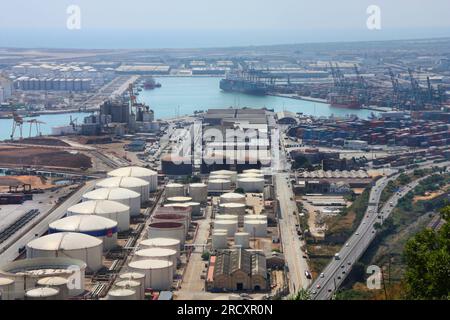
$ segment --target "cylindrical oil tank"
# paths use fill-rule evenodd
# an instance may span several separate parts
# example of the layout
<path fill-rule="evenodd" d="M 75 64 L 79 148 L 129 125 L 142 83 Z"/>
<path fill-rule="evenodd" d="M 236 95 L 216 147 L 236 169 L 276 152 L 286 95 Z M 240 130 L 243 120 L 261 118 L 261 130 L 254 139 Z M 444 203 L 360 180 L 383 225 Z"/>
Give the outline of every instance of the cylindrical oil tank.
<path fill-rule="evenodd" d="M 214 231 L 212 235 L 212 248 L 213 250 L 226 249 L 228 248 L 228 244 L 227 241 L 228 235 L 226 230 L 222 231 Z"/>
<path fill-rule="evenodd" d="M 113 177 L 102 180 L 96 184 L 96 189 L 105 188 L 122 188 L 126 189 L 131 190 L 140 194 L 141 199 L 141 203 L 146 203 L 149 199 L 149 182 L 140 178 L 130 177 Z"/>
<path fill-rule="evenodd" d="M 201 206 L 199 202 L 186 202 L 185 204 L 189 205 L 191 207 L 192 211 L 192 216 L 200 216 L 201 214 Z"/>
<path fill-rule="evenodd" d="M 230 177 L 225 175 L 210 175 L 209 178 L 209 180 L 215 180 L 220 179 L 225 180 L 229 180 L 231 181 Z"/>
<path fill-rule="evenodd" d="M 126 289 L 120 288 L 121 289 L 116 289 L 108 291 L 107 300 L 138 300 L 138 293 L 134 290 L 130 289 Z"/>
<path fill-rule="evenodd" d="M 125 231 L 129 230 L 130 224 L 130 208 L 126 205 L 119 202 L 107 200 L 94 200 L 92 201 L 85 201 L 71 207 L 67 210 L 67 216 L 82 215 L 95 215 L 110 219 L 115 221 L 119 224 L 117 226 L 119 232 Z"/>
<path fill-rule="evenodd" d="M 186 216 L 185 215 L 171 214 L 164 214 L 156 213 L 151 216 L 151 222 L 154 223 L 173 222 L 182 223 L 184 226 L 185 230 L 185 234 L 187 235 L 189 230 L 189 222 Z"/>
<path fill-rule="evenodd" d="M 243 172 L 243 174 L 250 173 L 261 174 L 263 173 L 261 169 L 246 169 L 248 170 L 243 170 L 242 174 Z"/>
<path fill-rule="evenodd" d="M 245 204 L 246 202 L 246 197 L 244 194 L 234 193 L 225 193 L 220 196 L 220 202 L 221 204 L 228 203 L 241 203 Z"/>
<path fill-rule="evenodd" d="M 171 288 L 173 276 L 173 263 L 170 261 L 160 260 L 149 259 L 145 260 L 141 260 L 135 261 L 129 263 L 129 269 L 134 272 L 144 273 L 146 275 L 145 280 L 145 288 L 151 288 L 157 290 L 168 290 Z"/>
<path fill-rule="evenodd" d="M 144 284 L 138 281 L 130 280 L 123 280 L 116 283 L 115 282 L 116 287 L 117 287 L 121 289 L 129 289 L 135 291 L 137 296 L 136 297 L 137 300 L 142 300 L 144 299 L 145 291 Z"/>
<path fill-rule="evenodd" d="M 173 204 L 167 204 L 163 206 L 165 207 L 159 207 L 155 210 L 154 214 L 158 213 L 159 214 L 180 214 L 186 216 L 190 224 L 192 214 L 192 210 L 191 206 L 187 203 L 175 203 Z"/>
<path fill-rule="evenodd" d="M 246 205 L 241 203 L 225 203 L 219 205 L 220 211 L 221 214 L 225 214 L 236 215 L 242 216 L 245 215 L 246 207 Z"/>
<path fill-rule="evenodd" d="M 213 179 L 208 181 L 208 191 L 211 192 L 222 192 L 227 191 L 231 189 L 231 182 L 230 180 L 220 179 Z"/>
<path fill-rule="evenodd" d="M 236 232 L 238 228 L 238 221 L 236 220 L 215 220 L 214 223 L 214 229 L 222 229 L 227 230 L 227 235 L 228 237 L 232 237 Z"/>
<path fill-rule="evenodd" d="M 96 200 L 109 200 L 116 201 L 128 206 L 130 209 L 130 217 L 140 216 L 140 194 L 131 190 L 122 188 L 102 188 L 94 190 L 83 195 L 83 201 Z"/>
<path fill-rule="evenodd" d="M 239 179 L 246 178 L 257 178 L 264 179 L 264 174 L 260 173 L 242 173 L 244 174 L 239 174 L 237 178 Z"/>
<path fill-rule="evenodd" d="M 236 180 L 237 172 L 235 171 L 223 170 L 219 170 L 217 171 L 212 171 L 210 174 L 210 176 L 218 176 L 216 175 L 226 176 L 233 182 L 237 181 Z"/>
<path fill-rule="evenodd" d="M 70 297 L 68 284 L 69 284 L 68 280 L 66 278 L 62 277 L 55 276 L 53 277 L 48 277 L 42 278 L 37 281 L 37 285 L 41 287 L 49 287 L 53 288 L 58 289 L 59 293 L 57 299 L 58 300 L 65 300 L 69 298 Z"/>
<path fill-rule="evenodd" d="M 257 220 L 247 220 L 245 221 L 244 222 L 244 232 L 249 233 L 253 238 L 253 236 L 258 237 L 266 237 L 267 235 L 267 221 Z"/>
<path fill-rule="evenodd" d="M 182 197 L 185 196 L 185 187 L 183 184 L 175 183 L 170 183 L 166 185 L 165 190 L 165 194 L 166 198 L 178 197 Z"/>
<path fill-rule="evenodd" d="M 206 184 L 202 183 L 193 183 L 189 185 L 188 192 L 189 195 L 192 199 L 192 201 L 200 203 L 204 203 L 207 201 L 208 191 L 208 187 Z"/>
<path fill-rule="evenodd" d="M 80 260 L 86 262 L 88 269 L 94 272 L 102 268 L 103 243 L 98 238 L 80 233 L 66 232 L 61 232 L 47 235 L 31 241 L 26 245 L 27 253 L 27 259 L 35 258 L 54 257 L 66 257 Z"/>
<path fill-rule="evenodd" d="M 246 192 L 253 192 L 262 193 L 264 190 L 265 180 L 261 178 L 238 178 L 237 181 L 237 187 L 242 189 Z"/>
<path fill-rule="evenodd" d="M 173 268 L 174 276 L 176 272 L 177 260 L 177 251 L 175 250 L 163 248 L 147 248 L 149 249 L 145 249 L 139 250 L 135 252 L 135 256 L 137 260 L 146 260 L 150 259 L 159 260 L 170 261 L 172 262 L 174 267 Z"/>
<path fill-rule="evenodd" d="M 149 239 L 158 238 L 171 238 L 176 239 L 180 241 L 180 246 L 183 247 L 185 242 L 185 227 L 182 223 L 170 222 L 163 222 L 161 223 L 152 223 L 149 225 L 148 236 Z"/>
<path fill-rule="evenodd" d="M 131 177 L 140 178 L 149 182 L 149 191 L 152 192 L 156 191 L 158 186 L 158 172 L 146 168 L 136 167 L 123 167 L 125 168 L 120 168 L 112 171 L 108 173 L 108 176 L 113 177 Z"/>
<path fill-rule="evenodd" d="M 150 248 L 163 248 L 175 250 L 177 253 L 177 258 L 181 257 L 180 256 L 180 241 L 176 239 L 166 238 L 155 238 L 151 239 L 148 239 L 144 240 L 139 243 L 139 248 L 143 249 Z"/>
<path fill-rule="evenodd" d="M 250 247 L 249 242 L 250 237 L 249 233 L 245 232 L 237 232 L 234 237 L 235 241 L 235 246 L 245 249 L 249 248 Z"/>
<path fill-rule="evenodd" d="M 0 290 L 1 298 L 0 300 L 14 300 L 15 298 L 15 283 L 14 279 L 0 277 Z"/>
<path fill-rule="evenodd" d="M 238 215 L 222 214 L 218 214 L 220 215 L 216 215 L 215 219 L 218 220 L 227 220 L 238 221 L 239 217 Z"/>
<path fill-rule="evenodd" d="M 258 214 L 260 215 L 251 214 L 253 215 L 245 215 L 244 217 L 244 221 L 255 220 L 265 221 L 267 224 L 267 220 L 268 220 L 266 215 Z"/>
<path fill-rule="evenodd" d="M 128 272 L 120 275 L 119 274 L 119 279 L 122 281 L 126 281 L 130 280 L 135 281 L 140 283 L 141 290 L 140 295 L 144 300 L 145 296 L 145 274 L 137 272 Z"/>
<path fill-rule="evenodd" d="M 117 222 L 107 218 L 93 215 L 78 215 L 76 216 L 71 216 L 52 222 L 49 226 L 49 233 L 72 232 L 81 233 L 95 237 L 103 241 L 103 250 L 109 250 L 117 247 L 117 238 L 118 226 Z"/>
<path fill-rule="evenodd" d="M 182 203 L 191 202 L 192 200 L 192 198 L 191 197 L 181 196 L 176 196 L 178 197 L 173 197 L 167 198 L 168 203 Z"/>
<path fill-rule="evenodd" d="M 59 290 L 54 288 L 46 287 L 38 287 L 40 288 L 36 288 L 28 290 L 25 295 L 25 299 L 28 300 L 58 300 Z"/>

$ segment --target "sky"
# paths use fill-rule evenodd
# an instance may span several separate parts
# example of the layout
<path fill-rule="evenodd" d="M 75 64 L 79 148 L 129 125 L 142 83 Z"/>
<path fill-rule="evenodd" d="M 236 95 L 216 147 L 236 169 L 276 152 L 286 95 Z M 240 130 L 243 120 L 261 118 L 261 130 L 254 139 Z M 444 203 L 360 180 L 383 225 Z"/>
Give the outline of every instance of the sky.
<path fill-rule="evenodd" d="M 344 41 L 426 37 L 440 36 L 450 36 L 449 0 L 276 0 L 129 0 L 125 1 L 99 0 L 0 0 L 0 46 L 31 46 L 36 45 L 47 46 L 108 46 L 113 45 L 112 38 L 116 37 L 116 47 L 136 46 L 130 37 L 147 34 L 150 40 L 142 46 L 156 47 L 160 45 L 170 47 L 223 45 L 295 43 L 299 42 L 340 40 Z M 369 5 L 379 5 L 381 12 L 381 30 L 368 30 L 366 24 L 368 16 L 366 10 Z M 67 30 L 66 23 L 69 16 L 66 11 L 69 5 L 78 5 L 81 11 L 81 30 Z"/>

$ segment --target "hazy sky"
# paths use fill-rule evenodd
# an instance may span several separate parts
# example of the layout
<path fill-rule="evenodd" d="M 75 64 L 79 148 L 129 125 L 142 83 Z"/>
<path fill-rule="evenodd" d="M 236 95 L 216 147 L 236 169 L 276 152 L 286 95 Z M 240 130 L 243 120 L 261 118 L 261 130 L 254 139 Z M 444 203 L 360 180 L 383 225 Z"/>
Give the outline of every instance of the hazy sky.
<path fill-rule="evenodd" d="M 450 0 L 274 0 L 27 0 L 0 0 L 0 46 L 57 46 L 59 42 L 63 46 L 71 46 L 74 41 L 82 46 L 82 39 L 91 38 L 90 43 L 85 42 L 85 46 L 96 44 L 100 47 L 102 38 L 97 30 L 111 30 L 104 34 L 110 39 L 115 36 L 113 29 L 117 31 L 117 38 L 122 37 L 117 46 L 121 43 L 125 46 L 134 46 L 134 44 L 124 44 L 127 39 L 123 33 L 128 29 L 148 30 L 147 34 L 158 40 L 152 42 L 154 46 L 173 46 L 170 32 L 177 31 L 184 36 L 178 36 L 179 43 L 174 46 L 204 46 L 254 44 L 290 43 L 305 41 L 362 40 L 389 39 L 441 36 L 450 36 Z M 66 27 L 67 7 L 74 4 L 81 8 L 81 31 L 73 31 L 69 36 Z M 367 14 L 366 10 L 369 5 L 378 5 L 381 9 L 381 31 L 371 32 L 366 27 Z M 216 32 L 224 38 L 223 42 L 210 36 L 206 41 L 202 34 Z M 54 43 L 50 43 L 50 38 L 39 31 L 50 30 L 55 34 Z M 56 39 L 58 32 L 66 34 Z"/>

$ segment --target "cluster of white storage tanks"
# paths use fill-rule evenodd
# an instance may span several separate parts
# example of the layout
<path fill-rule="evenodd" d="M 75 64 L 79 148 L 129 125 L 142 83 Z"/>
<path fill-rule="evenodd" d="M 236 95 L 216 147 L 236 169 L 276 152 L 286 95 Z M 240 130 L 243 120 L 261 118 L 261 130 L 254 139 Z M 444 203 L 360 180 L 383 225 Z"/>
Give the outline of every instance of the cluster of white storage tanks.
<path fill-rule="evenodd" d="M 232 237 L 237 232 L 238 228 L 238 216 L 233 216 L 236 218 L 232 218 L 227 215 L 227 217 L 223 219 L 216 218 L 214 222 L 214 230 L 226 230 L 227 234 L 228 237 Z"/>
<path fill-rule="evenodd" d="M 210 172 L 210 179 L 215 179 L 215 177 L 220 176 L 224 177 L 232 182 L 234 182 L 236 181 L 237 173 L 236 171 L 224 170 L 217 170 L 219 171 L 214 171 Z"/>
<path fill-rule="evenodd" d="M 238 178 L 237 181 L 237 188 L 239 188 L 243 189 L 245 193 L 253 192 L 262 193 L 264 190 L 265 182 L 264 178 L 251 177 L 247 177 L 245 178 Z"/>
<path fill-rule="evenodd" d="M 102 180 L 96 184 L 96 189 L 105 188 L 122 188 L 130 190 L 140 194 L 141 199 L 141 203 L 146 203 L 149 199 L 149 182 L 140 178 L 130 177 L 113 177 Z"/>
<path fill-rule="evenodd" d="M 126 167 L 117 169 L 112 171 L 107 174 L 110 177 L 130 177 L 139 178 L 145 180 L 149 183 L 149 191 L 154 193 L 157 189 L 158 185 L 158 173 L 150 169 L 132 166 L 133 167 Z"/>
<path fill-rule="evenodd" d="M 67 216 L 86 215 L 94 215 L 110 219 L 117 222 L 118 226 L 118 231 L 120 232 L 129 230 L 130 226 L 130 210 L 129 206 L 123 204 L 115 201 L 107 200 L 92 200 L 90 201 L 85 201 L 68 208 L 67 212 Z"/>
<path fill-rule="evenodd" d="M 118 223 L 110 219 L 99 216 L 91 215 L 77 215 L 75 216 L 70 216 L 50 223 L 49 228 L 49 234 L 64 232 L 68 232 L 79 233 L 95 237 L 99 239 L 103 242 L 103 250 L 111 250 L 117 246 Z"/>
<path fill-rule="evenodd" d="M 252 236 L 259 237 L 266 237 L 267 235 L 267 219 L 265 220 L 261 219 L 255 220 L 246 219 L 245 221 L 244 219 L 244 232 L 251 234 Z"/>
<path fill-rule="evenodd" d="M 83 195 L 83 201 L 104 200 L 109 200 L 118 202 L 124 204 L 130 208 L 130 216 L 133 217 L 140 215 L 141 198 L 140 194 L 134 191 L 128 189 L 120 188 L 101 188 L 89 192 Z"/>

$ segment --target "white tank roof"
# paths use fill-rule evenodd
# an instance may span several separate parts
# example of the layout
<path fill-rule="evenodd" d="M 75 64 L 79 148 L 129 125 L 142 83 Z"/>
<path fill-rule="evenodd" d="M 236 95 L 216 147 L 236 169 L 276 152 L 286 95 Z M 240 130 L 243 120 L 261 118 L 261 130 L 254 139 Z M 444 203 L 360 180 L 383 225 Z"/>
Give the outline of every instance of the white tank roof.
<path fill-rule="evenodd" d="M 39 279 L 37 282 L 38 285 L 47 286 L 60 286 L 68 283 L 68 281 L 66 278 L 54 276 L 55 277 L 47 277 Z"/>
<path fill-rule="evenodd" d="M 240 178 L 239 177 L 238 182 L 264 182 L 266 181 L 262 178 L 257 178 L 252 177 L 248 178 Z"/>
<path fill-rule="evenodd" d="M 152 248 L 144 249 L 136 251 L 136 255 L 144 257 L 150 257 L 148 258 L 155 257 L 162 257 L 173 256 L 177 254 L 178 253 L 174 250 L 165 248 L 159 248 L 156 247 Z"/>
<path fill-rule="evenodd" d="M 238 220 L 239 215 L 225 214 L 218 214 L 215 216 L 216 220 Z"/>
<path fill-rule="evenodd" d="M 118 199 L 116 200 L 135 198 L 140 198 L 140 194 L 134 191 L 128 189 L 122 188 L 102 188 L 91 191 L 85 194 L 84 197 L 87 198 L 95 200 L 113 200 Z"/>
<path fill-rule="evenodd" d="M 111 213 L 124 212 L 130 209 L 129 206 L 123 204 L 115 201 L 107 200 L 91 200 L 82 202 L 69 208 L 68 211 L 77 213 L 82 214 L 107 214 Z"/>
<path fill-rule="evenodd" d="M 173 202 L 185 202 L 192 201 L 192 198 L 190 197 L 178 196 L 176 197 L 171 197 L 167 199 L 168 201 Z"/>
<path fill-rule="evenodd" d="M 227 193 L 223 194 L 219 197 L 230 199 L 240 199 L 245 198 L 245 195 L 237 193 Z"/>
<path fill-rule="evenodd" d="M 188 185 L 190 186 L 188 187 L 197 188 L 203 188 L 207 187 L 207 185 L 203 183 L 193 183 Z"/>
<path fill-rule="evenodd" d="M 129 272 L 119 275 L 119 278 L 122 279 L 134 280 L 141 279 L 145 278 L 145 274 L 136 272 Z"/>
<path fill-rule="evenodd" d="M 149 269 L 147 270 L 154 269 L 161 269 L 173 266 L 173 264 L 171 261 L 159 260 L 149 259 L 145 259 L 147 260 L 132 261 L 134 262 L 129 263 L 129 267 L 136 269 Z"/>
<path fill-rule="evenodd" d="M 134 177 L 130 177 L 126 176 L 128 177 L 115 177 L 107 178 L 97 183 L 96 186 L 97 186 L 101 188 L 118 188 L 116 187 L 125 188 L 141 187 L 149 185 L 149 182 L 140 178 Z"/>
<path fill-rule="evenodd" d="M 157 172 L 154 171 L 149 169 L 135 166 L 130 166 L 132 167 L 125 167 L 114 170 L 108 173 L 109 176 L 122 177 L 140 177 L 140 176 L 144 177 L 148 176 L 157 175 Z"/>
<path fill-rule="evenodd" d="M 137 293 L 133 290 L 124 288 L 122 288 L 118 289 L 110 290 L 108 293 L 109 296 L 120 297 L 126 297 L 131 296 L 136 294 Z"/>
<path fill-rule="evenodd" d="M 168 188 L 181 188 L 185 186 L 183 184 L 175 183 L 170 183 L 165 186 Z"/>
<path fill-rule="evenodd" d="M 231 180 L 219 179 L 213 179 L 208 181 L 211 183 L 229 183 L 230 181 Z"/>
<path fill-rule="evenodd" d="M 210 175 L 234 175 L 238 173 L 236 171 L 222 170 L 217 170 L 219 171 L 214 171 L 210 172 Z"/>
<path fill-rule="evenodd" d="M 220 207 L 235 208 L 239 208 L 246 207 L 246 205 L 242 203 L 235 203 L 232 202 L 228 203 L 224 203 L 219 205 Z"/>
<path fill-rule="evenodd" d="M 29 290 L 26 292 L 26 296 L 29 297 L 37 298 L 42 297 L 51 297 L 57 295 L 59 292 L 59 290 L 54 288 L 47 287 L 43 287 L 41 288 L 37 288 Z"/>
<path fill-rule="evenodd" d="M 111 229 L 117 227 L 117 222 L 110 219 L 99 216 L 93 215 L 74 215 L 55 221 L 48 226 L 52 229 L 68 231 L 73 232 L 80 232 L 100 230 Z"/>
<path fill-rule="evenodd" d="M 13 279 L 5 278 L 0 278 L 0 286 L 5 286 L 13 284 L 15 281 Z"/>
<path fill-rule="evenodd" d="M 147 239 L 140 242 L 141 245 L 148 246 L 159 246 L 157 245 L 164 246 L 173 246 L 181 244 L 179 243 L 181 242 L 177 239 L 167 238 L 155 238 L 151 239 Z"/>
<path fill-rule="evenodd" d="M 98 246 L 102 244 L 102 240 L 92 236 L 86 235 L 82 233 L 64 232 L 56 233 L 44 236 L 40 238 L 33 240 L 26 245 L 32 249 L 55 251 L 53 250 L 73 250 L 85 248 L 89 248 Z"/>

